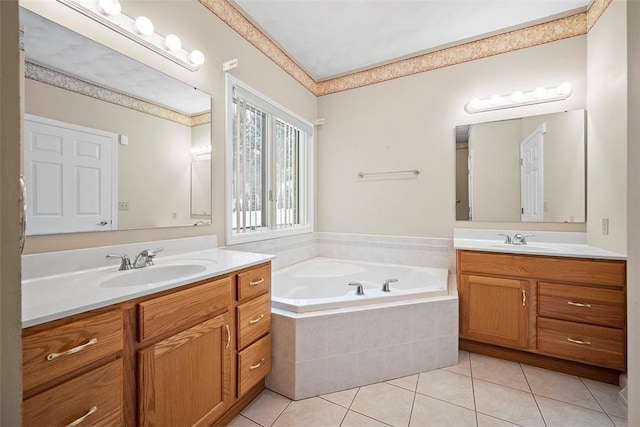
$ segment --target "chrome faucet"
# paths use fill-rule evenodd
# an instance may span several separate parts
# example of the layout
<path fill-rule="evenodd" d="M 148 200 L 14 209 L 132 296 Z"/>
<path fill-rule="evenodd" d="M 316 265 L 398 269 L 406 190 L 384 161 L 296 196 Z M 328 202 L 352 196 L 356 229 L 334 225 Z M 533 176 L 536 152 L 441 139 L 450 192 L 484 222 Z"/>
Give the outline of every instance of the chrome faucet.
<path fill-rule="evenodd" d="M 154 265 L 153 259 L 156 257 L 157 253 L 163 251 L 163 248 L 157 248 L 155 249 L 147 249 L 140 252 L 135 258 L 132 266 L 134 269 L 141 268 Z"/>
<path fill-rule="evenodd" d="M 514 245 L 527 245 L 526 237 L 535 237 L 535 235 L 523 235 L 519 233 L 517 233 L 513 236 L 512 243 Z"/>
<path fill-rule="evenodd" d="M 398 282 L 398 279 L 388 279 L 386 280 L 385 280 L 382 287 L 382 291 L 385 292 L 390 292 L 390 286 L 389 288 L 390 283 Z"/>
<path fill-rule="evenodd" d="M 126 254 L 120 253 L 115 253 L 111 254 L 106 254 L 106 259 L 110 259 L 119 258 L 121 259 L 121 263 L 119 267 L 120 271 L 124 270 L 128 270 L 132 268 L 131 261 L 130 263 L 130 259 Z"/>
<path fill-rule="evenodd" d="M 510 236 L 507 234 L 500 233 L 496 234 L 499 236 L 503 236 L 505 237 L 505 241 L 504 244 L 512 244 L 512 240 Z"/>
<path fill-rule="evenodd" d="M 358 295 L 362 295 L 366 294 L 364 292 L 363 285 L 359 282 L 351 282 L 347 285 L 352 286 L 357 286 L 356 293 Z"/>

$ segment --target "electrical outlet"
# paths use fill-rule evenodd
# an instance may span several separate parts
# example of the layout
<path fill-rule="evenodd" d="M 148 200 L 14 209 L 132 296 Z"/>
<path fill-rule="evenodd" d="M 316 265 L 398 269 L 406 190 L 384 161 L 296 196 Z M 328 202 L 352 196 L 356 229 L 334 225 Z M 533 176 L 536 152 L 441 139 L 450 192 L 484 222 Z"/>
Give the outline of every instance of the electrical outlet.
<path fill-rule="evenodd" d="M 606 218 L 602 218 L 602 234 L 604 235 L 608 235 L 609 233 L 609 218 L 605 217 Z"/>
<path fill-rule="evenodd" d="M 124 201 L 120 201 L 122 202 L 119 202 L 119 210 L 124 211 L 130 210 L 129 209 L 129 202 Z"/>

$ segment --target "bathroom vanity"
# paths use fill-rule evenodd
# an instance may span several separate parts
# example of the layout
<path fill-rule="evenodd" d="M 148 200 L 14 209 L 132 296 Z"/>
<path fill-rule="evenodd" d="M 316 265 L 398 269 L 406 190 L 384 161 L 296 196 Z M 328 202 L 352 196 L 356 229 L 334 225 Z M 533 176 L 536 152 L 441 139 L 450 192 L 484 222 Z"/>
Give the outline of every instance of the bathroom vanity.
<path fill-rule="evenodd" d="M 589 258 L 587 254 L 563 256 L 561 251 L 540 254 L 547 246 L 541 245 L 534 255 L 528 254 L 526 248 L 517 248 L 510 253 L 476 250 L 457 250 L 458 287 L 460 302 L 460 349 L 477 352 L 617 384 L 619 373 L 626 371 L 626 260 L 620 259 Z"/>
<path fill-rule="evenodd" d="M 236 255 L 235 266 L 218 261 L 220 274 L 162 290 L 145 291 L 146 295 L 130 298 L 98 308 L 23 328 L 23 418 L 25 426 L 59 425 L 224 425 L 261 392 L 271 364 L 270 303 L 271 267 L 268 256 L 213 249 L 210 253 L 227 252 Z"/>

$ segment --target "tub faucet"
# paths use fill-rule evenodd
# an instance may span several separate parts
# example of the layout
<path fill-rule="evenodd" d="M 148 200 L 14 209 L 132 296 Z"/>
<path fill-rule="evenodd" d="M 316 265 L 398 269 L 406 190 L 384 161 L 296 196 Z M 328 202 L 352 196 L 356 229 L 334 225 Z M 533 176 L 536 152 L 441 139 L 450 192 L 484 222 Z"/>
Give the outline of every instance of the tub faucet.
<path fill-rule="evenodd" d="M 359 282 L 351 282 L 347 285 L 352 286 L 357 286 L 356 293 L 358 295 L 362 295 L 366 294 L 364 292 L 363 285 Z"/>
<path fill-rule="evenodd" d="M 385 280 L 382 287 L 382 291 L 385 292 L 390 292 L 390 286 L 389 288 L 390 283 L 398 282 L 398 279 L 388 279 L 386 280 Z"/>
<path fill-rule="evenodd" d="M 119 267 L 119 271 L 132 269 L 132 266 L 130 260 L 130 259 L 126 254 L 120 253 L 111 253 L 113 254 L 108 254 L 106 255 L 106 259 L 112 259 L 117 258 L 121 259 L 121 262 Z"/>
<path fill-rule="evenodd" d="M 154 265 L 153 259 L 154 259 L 158 252 L 162 252 L 163 248 L 157 248 L 155 249 L 147 249 L 140 252 L 136 257 L 133 263 L 132 268 L 136 269 Z"/>

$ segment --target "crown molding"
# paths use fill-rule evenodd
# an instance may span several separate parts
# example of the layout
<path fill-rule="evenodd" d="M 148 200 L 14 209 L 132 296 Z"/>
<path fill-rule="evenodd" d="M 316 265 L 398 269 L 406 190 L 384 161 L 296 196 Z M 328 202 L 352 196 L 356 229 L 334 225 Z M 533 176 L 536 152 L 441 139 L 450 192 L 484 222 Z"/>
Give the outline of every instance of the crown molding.
<path fill-rule="evenodd" d="M 263 33 L 227 0 L 197 0 L 220 19 L 270 59 L 304 87 L 316 96 L 322 96 L 349 90 L 471 61 L 587 34 L 613 0 L 594 0 L 587 11 L 563 18 L 457 45 L 385 64 L 331 79 L 316 81 L 278 46 Z"/>

